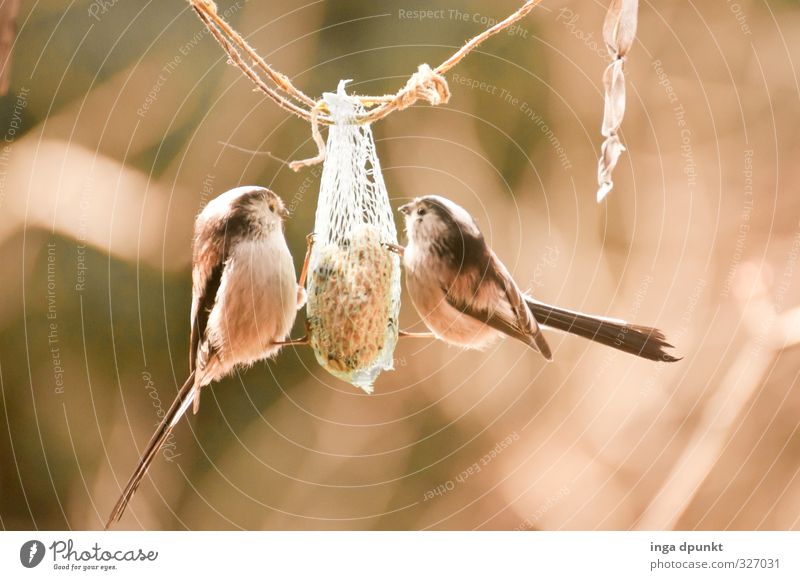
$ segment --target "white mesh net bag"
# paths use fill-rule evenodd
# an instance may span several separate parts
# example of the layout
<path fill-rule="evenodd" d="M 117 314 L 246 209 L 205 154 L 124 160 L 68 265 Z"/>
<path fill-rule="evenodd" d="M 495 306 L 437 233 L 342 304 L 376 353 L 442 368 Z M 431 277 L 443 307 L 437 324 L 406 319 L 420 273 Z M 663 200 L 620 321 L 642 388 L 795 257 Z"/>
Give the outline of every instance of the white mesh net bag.
<path fill-rule="evenodd" d="M 354 123 L 354 117 L 365 111 L 357 99 L 344 92 L 345 81 L 340 81 L 337 93 L 325 93 L 323 97 L 335 122 L 330 128 L 315 219 L 314 242 L 309 262 L 307 320 L 310 343 L 320 364 L 333 375 L 371 393 L 375 379 L 381 371 L 393 369 L 393 354 L 398 335 L 398 317 L 400 305 L 400 258 L 382 244 L 397 244 L 397 233 L 370 126 Z"/>

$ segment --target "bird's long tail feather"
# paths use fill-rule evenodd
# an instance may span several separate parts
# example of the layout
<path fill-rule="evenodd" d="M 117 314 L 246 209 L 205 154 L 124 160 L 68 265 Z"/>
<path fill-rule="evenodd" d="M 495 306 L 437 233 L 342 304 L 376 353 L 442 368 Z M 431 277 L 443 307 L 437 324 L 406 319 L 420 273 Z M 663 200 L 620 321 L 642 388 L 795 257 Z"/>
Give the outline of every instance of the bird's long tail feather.
<path fill-rule="evenodd" d="M 654 328 L 630 324 L 625 321 L 584 314 L 548 305 L 526 296 L 526 302 L 539 324 L 583 337 L 631 354 L 651 360 L 670 362 L 681 360 L 665 352 L 664 348 L 673 348 L 661 331 Z"/>
<path fill-rule="evenodd" d="M 184 384 L 179 391 L 168 411 L 147 445 L 136 468 L 116 504 L 105 526 L 105 530 L 121 518 L 128 503 L 140 484 L 149 467 L 168 438 L 177 422 L 187 411 L 196 395 L 195 388 L 195 371 L 192 371 Z"/>

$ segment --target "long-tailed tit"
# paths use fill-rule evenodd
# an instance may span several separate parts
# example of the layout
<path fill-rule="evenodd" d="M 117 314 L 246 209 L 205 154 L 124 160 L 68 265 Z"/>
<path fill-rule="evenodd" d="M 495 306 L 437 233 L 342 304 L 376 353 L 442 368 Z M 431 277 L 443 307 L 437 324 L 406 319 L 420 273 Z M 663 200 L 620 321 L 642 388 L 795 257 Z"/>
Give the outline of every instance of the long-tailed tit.
<path fill-rule="evenodd" d="M 193 245 L 193 296 L 191 312 L 190 374 L 144 451 L 136 468 L 111 514 L 106 527 L 118 521 L 149 467 L 174 427 L 191 405 L 197 413 L 201 388 L 224 377 L 236 367 L 250 365 L 259 360 L 275 356 L 288 336 L 299 308 L 305 304 L 305 290 L 297 283 L 294 264 L 284 237 L 283 222 L 287 212 L 281 199 L 271 191 L 261 187 L 247 186 L 233 189 L 212 200 L 196 218 Z"/>
<path fill-rule="evenodd" d="M 407 289 L 416 308 L 427 327 L 441 340 L 468 348 L 481 349 L 503 335 L 518 339 L 551 360 L 551 350 L 540 329 L 540 325 L 578 335 L 600 343 L 647 359 L 671 362 L 678 360 L 663 350 L 672 347 L 658 329 L 629 324 L 625 321 L 584 314 L 541 303 L 521 291 L 506 268 L 487 244 L 474 219 L 467 211 L 450 200 L 437 196 L 419 197 L 398 209 L 405 215 L 408 243 L 403 253 Z"/>

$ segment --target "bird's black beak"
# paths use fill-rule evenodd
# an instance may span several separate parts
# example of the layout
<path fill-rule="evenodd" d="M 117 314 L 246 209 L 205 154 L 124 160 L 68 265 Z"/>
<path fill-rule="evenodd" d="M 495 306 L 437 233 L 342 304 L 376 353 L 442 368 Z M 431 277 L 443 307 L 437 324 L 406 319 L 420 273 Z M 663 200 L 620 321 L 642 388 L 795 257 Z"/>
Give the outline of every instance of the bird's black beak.
<path fill-rule="evenodd" d="M 279 212 L 280 217 L 284 219 L 286 219 L 290 216 L 290 212 L 284 205 Z"/>
<path fill-rule="evenodd" d="M 398 208 L 401 213 L 405 215 L 409 215 L 411 212 L 413 203 L 410 203 L 403 205 Z"/>

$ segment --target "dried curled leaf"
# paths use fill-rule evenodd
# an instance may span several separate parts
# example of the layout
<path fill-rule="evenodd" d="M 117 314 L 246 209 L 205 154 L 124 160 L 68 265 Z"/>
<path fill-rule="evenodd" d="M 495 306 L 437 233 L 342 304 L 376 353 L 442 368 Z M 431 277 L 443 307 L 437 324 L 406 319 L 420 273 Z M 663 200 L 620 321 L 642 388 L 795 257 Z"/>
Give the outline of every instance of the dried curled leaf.
<path fill-rule="evenodd" d="M 635 38 L 637 23 L 638 0 L 612 0 L 603 27 L 603 35 L 607 48 L 614 59 L 604 71 L 603 80 L 605 92 L 604 114 L 601 133 L 606 138 L 601 148 L 601 154 L 598 164 L 598 182 L 597 201 L 600 202 L 613 188 L 612 174 L 621 154 L 625 149 L 620 140 L 618 134 L 624 115 L 626 103 L 624 68 L 624 59 L 631 47 Z"/>
<path fill-rule="evenodd" d="M 625 148 L 619 139 L 617 135 L 612 135 L 603 142 L 601 150 L 601 157 L 598 166 L 598 182 L 600 185 L 597 195 L 597 202 L 601 201 L 613 188 L 613 183 L 611 179 L 611 174 Z"/>
<path fill-rule="evenodd" d="M 611 56 L 624 57 L 631 48 L 636 35 L 638 6 L 638 0 L 612 0 L 604 22 L 603 31 L 604 40 Z"/>
<path fill-rule="evenodd" d="M 624 115 L 626 103 L 625 76 L 624 76 L 622 60 L 615 60 L 606 69 L 603 78 L 605 93 L 605 99 L 604 116 L 602 128 L 602 132 L 603 136 L 608 137 L 616 133 L 621 124 Z"/>

